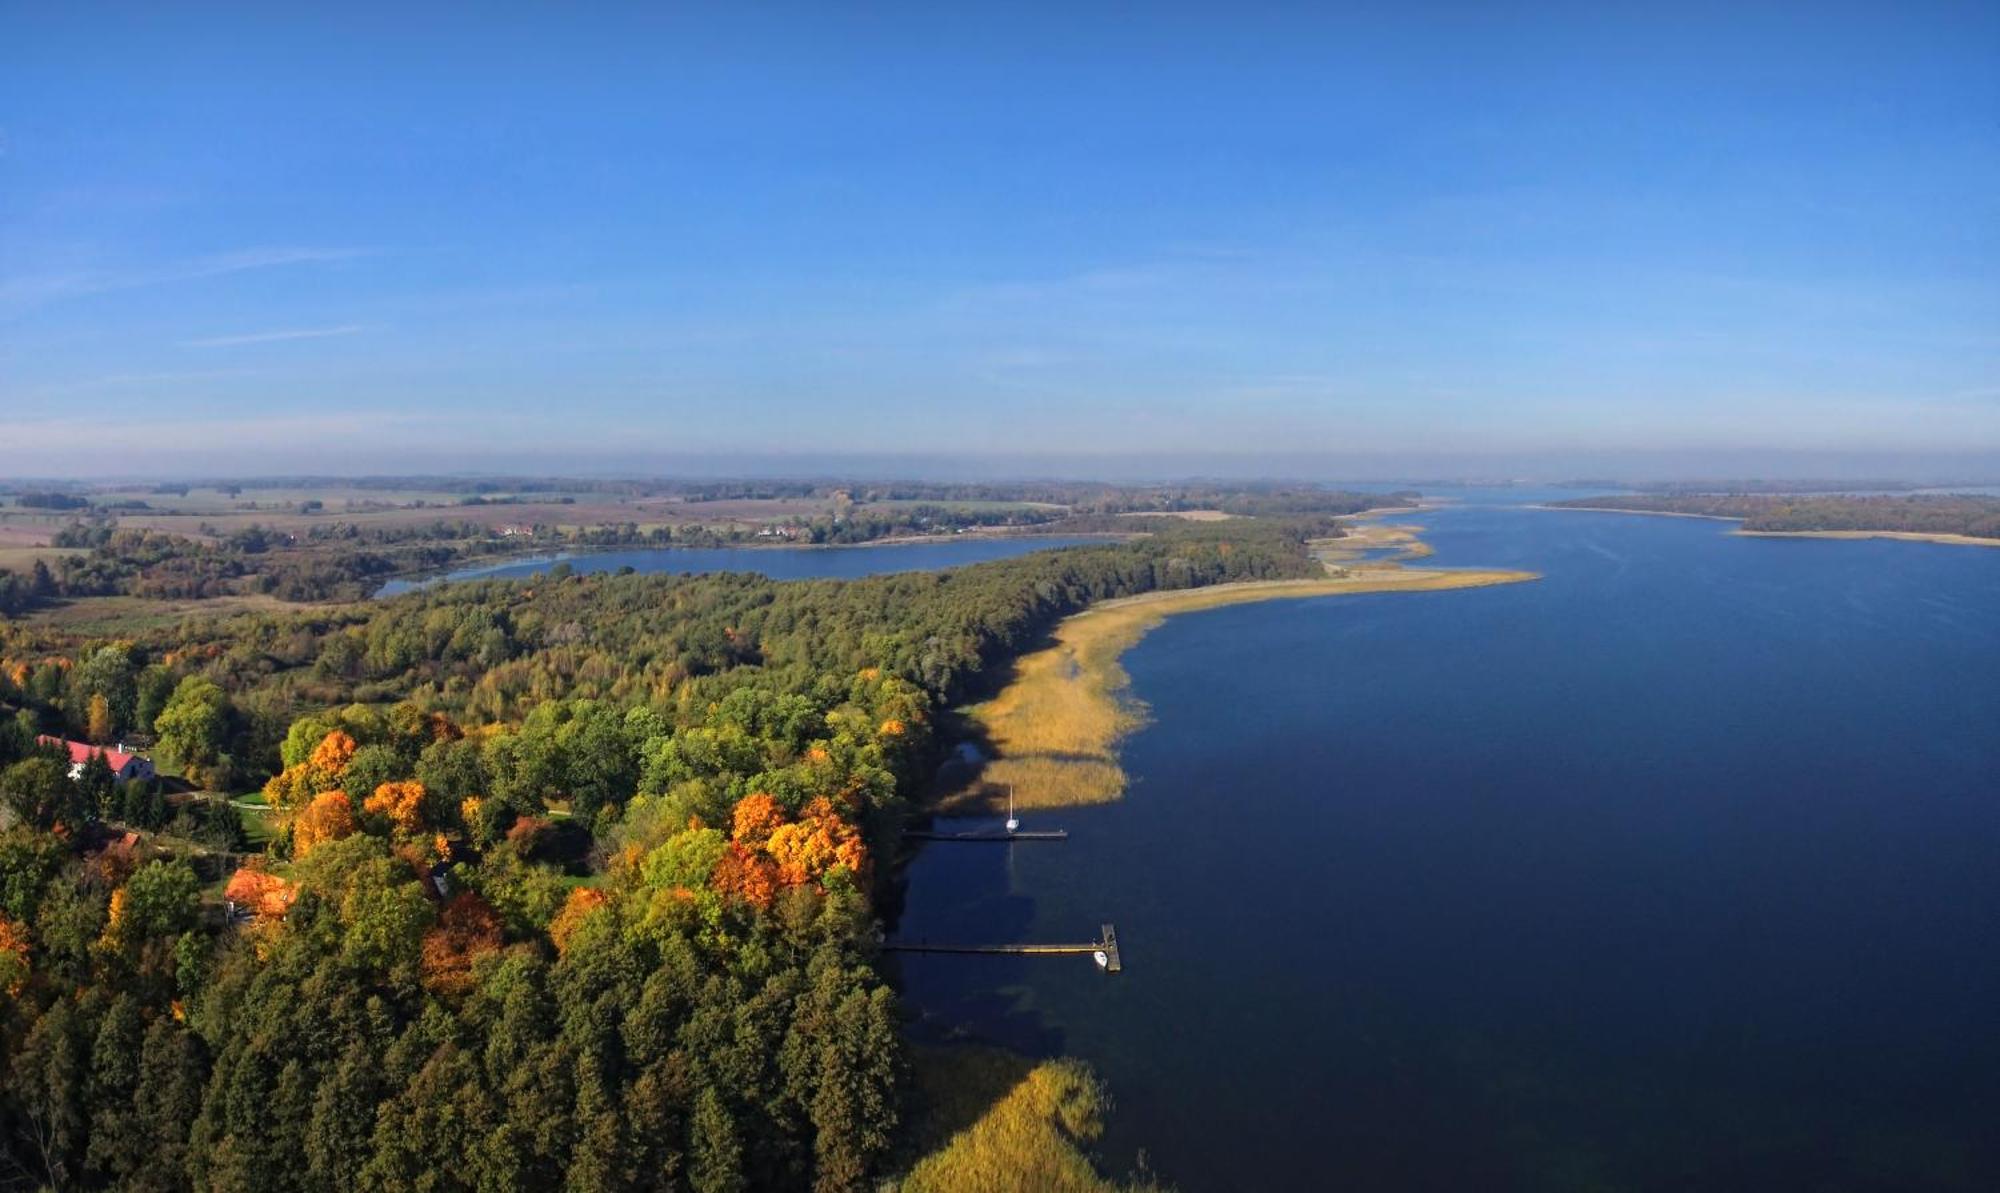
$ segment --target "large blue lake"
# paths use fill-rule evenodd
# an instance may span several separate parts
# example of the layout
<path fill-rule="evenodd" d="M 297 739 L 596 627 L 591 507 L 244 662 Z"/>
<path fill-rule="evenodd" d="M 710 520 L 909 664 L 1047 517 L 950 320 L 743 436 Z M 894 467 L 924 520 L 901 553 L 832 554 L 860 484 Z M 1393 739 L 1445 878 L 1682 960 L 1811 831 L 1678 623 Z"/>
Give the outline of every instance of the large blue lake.
<path fill-rule="evenodd" d="M 446 580 L 521 578 L 541 574 L 559 563 L 568 563 L 576 572 L 606 572 L 628 567 L 643 573 L 751 572 L 782 580 L 815 579 L 851 579 L 888 572 L 933 570 L 1012 557 L 1033 551 L 1103 541 L 1084 537 L 1026 536 L 962 537 L 944 541 L 829 547 L 751 547 L 631 549 L 515 558 L 467 567 L 437 577 L 388 581 L 375 595 L 386 598 Z"/>
<path fill-rule="evenodd" d="M 1125 659 L 1153 720 L 1122 751 L 1133 785 L 1118 805 L 1033 816 L 1028 827 L 1068 827 L 1065 845 L 932 845 L 912 864 L 901 935 L 939 940 L 1077 940 L 1117 923 L 1127 972 L 1107 978 L 1082 959 L 900 957 L 906 999 L 924 1026 L 1090 1060 L 1117 1102 L 1101 1152 L 1114 1172 L 1145 1161 L 1183 1189 L 1511 1190 L 2000 1189 L 2000 550 L 1894 543 L 1731 538 L 1722 522 L 1470 506 L 1420 514 L 1442 565 L 1529 567 L 1546 579 L 1502 588 L 1252 604 L 1169 619 Z"/>

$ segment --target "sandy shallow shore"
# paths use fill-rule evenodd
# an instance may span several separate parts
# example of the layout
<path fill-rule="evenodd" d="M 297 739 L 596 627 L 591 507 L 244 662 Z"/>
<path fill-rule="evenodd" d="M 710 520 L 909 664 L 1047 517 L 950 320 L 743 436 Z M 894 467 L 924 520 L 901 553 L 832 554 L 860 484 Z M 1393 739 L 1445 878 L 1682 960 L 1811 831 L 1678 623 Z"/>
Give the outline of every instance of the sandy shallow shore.
<path fill-rule="evenodd" d="M 1430 591 L 1492 586 L 1539 579 L 1536 573 L 1511 570 L 1412 568 L 1393 561 L 1349 564 L 1365 548 L 1398 547 L 1397 560 L 1429 554 L 1411 527 L 1357 526 L 1353 538 L 1329 540 L 1319 553 L 1329 573 L 1323 578 L 1252 582 L 1150 593 L 1103 603 L 1066 619 L 1055 629 L 1053 645 L 1018 659 L 1012 679 L 997 696 L 968 710 L 983 737 L 988 760 L 978 776 L 947 795 L 937 809 L 945 814 L 970 815 L 999 812 L 1011 785 L 1018 810 L 1107 802 L 1121 796 L 1126 778 L 1117 758 L 1118 741 L 1145 722 L 1145 708 L 1126 694 L 1130 679 L 1119 662 L 1123 654 L 1170 615 L 1252 602 L 1368 593 Z"/>

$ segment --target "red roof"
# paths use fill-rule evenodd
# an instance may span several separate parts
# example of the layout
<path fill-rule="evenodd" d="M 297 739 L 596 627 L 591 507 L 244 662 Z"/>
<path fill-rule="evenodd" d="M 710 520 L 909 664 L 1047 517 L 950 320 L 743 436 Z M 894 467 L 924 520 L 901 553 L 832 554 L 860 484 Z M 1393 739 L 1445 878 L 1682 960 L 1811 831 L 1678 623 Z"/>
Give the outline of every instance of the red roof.
<path fill-rule="evenodd" d="M 129 753 L 85 743 L 63 740 L 44 735 L 38 738 L 40 742 L 65 745 L 73 763 L 78 764 L 86 762 L 93 753 L 103 753 L 108 764 L 114 773 L 120 772 L 135 756 Z"/>

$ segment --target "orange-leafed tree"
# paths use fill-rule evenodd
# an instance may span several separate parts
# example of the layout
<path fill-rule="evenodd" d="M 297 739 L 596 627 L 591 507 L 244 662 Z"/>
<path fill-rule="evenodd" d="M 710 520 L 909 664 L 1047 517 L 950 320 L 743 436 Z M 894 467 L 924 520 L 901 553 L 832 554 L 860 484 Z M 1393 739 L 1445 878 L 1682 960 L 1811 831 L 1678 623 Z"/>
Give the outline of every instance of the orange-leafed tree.
<path fill-rule="evenodd" d="M 116 953 L 122 949 L 125 941 L 125 929 L 130 917 L 130 885 L 112 891 L 108 904 L 105 924 L 96 943 L 96 949 L 101 953 Z"/>
<path fill-rule="evenodd" d="M 317 775 L 332 779 L 336 779 L 343 775 L 358 749 L 358 744 L 352 736 L 341 730 L 333 730 L 313 750 L 306 764 Z"/>
<path fill-rule="evenodd" d="M 246 866 L 233 874 L 224 891 L 225 897 L 261 920 L 282 919 L 297 896 L 297 888 L 285 880 L 262 869 Z"/>
<path fill-rule="evenodd" d="M 109 743 L 115 732 L 115 726 L 108 698 L 102 692 L 91 696 L 88 706 L 87 729 L 89 740 L 100 745 Z"/>
<path fill-rule="evenodd" d="M 734 808 L 732 840 L 748 849 L 763 849 L 775 830 L 786 822 L 785 811 L 771 794 L 754 793 L 741 799 Z"/>
<path fill-rule="evenodd" d="M 358 826 L 351 801 L 344 792 L 335 790 L 321 793 L 298 815 L 293 825 L 293 848 L 295 857 L 303 859 L 319 844 L 353 835 Z"/>
<path fill-rule="evenodd" d="M 769 909 L 774 899 L 780 882 L 778 868 L 769 857 L 733 842 L 727 848 L 716 865 L 710 880 L 712 888 L 722 894 L 738 897 L 760 909 Z"/>
<path fill-rule="evenodd" d="M 845 867 L 859 876 L 865 875 L 868 862 L 866 849 L 858 829 L 841 816 L 831 800 L 821 797 L 807 803 L 798 821 L 782 826 L 771 835 L 767 848 L 770 856 L 777 866 L 780 880 L 788 887 L 819 881 L 835 868 Z"/>
<path fill-rule="evenodd" d="M 308 764 L 302 763 L 287 768 L 268 779 L 262 791 L 268 803 L 273 807 L 281 809 L 293 809 L 301 806 L 312 797 L 311 782 Z"/>
<path fill-rule="evenodd" d="M 424 811 L 427 793 L 424 784 L 416 781 L 382 783 L 364 803 L 364 812 L 385 818 L 397 834 L 414 835 L 423 832 L 426 827 Z"/>
<path fill-rule="evenodd" d="M 579 887 L 570 892 L 562 908 L 550 923 L 549 934 L 559 954 L 566 950 L 570 940 L 589 916 L 607 906 L 608 898 L 602 889 Z"/>
<path fill-rule="evenodd" d="M 444 997 L 459 997 L 469 992 L 475 986 L 474 967 L 479 958 L 499 950 L 504 941 L 500 918 L 491 905 L 477 893 L 466 891 L 454 896 L 444 907 L 436 923 L 424 936 L 420 957 L 422 979 L 426 988 Z"/>
<path fill-rule="evenodd" d="M 264 787 L 264 793 L 272 805 L 281 808 L 299 808 L 319 794 L 338 788 L 358 747 L 355 739 L 345 731 L 335 730 L 328 733 L 312 751 L 306 760 L 285 769 L 270 779 Z"/>

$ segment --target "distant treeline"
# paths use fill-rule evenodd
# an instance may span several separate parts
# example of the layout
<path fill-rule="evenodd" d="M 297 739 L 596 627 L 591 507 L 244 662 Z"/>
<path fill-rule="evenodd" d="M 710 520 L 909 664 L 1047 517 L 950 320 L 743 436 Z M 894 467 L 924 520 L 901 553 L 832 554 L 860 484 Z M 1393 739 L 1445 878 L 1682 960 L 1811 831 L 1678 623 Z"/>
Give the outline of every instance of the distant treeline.
<path fill-rule="evenodd" d="M 1745 529 L 1763 531 L 1879 531 L 1960 535 L 2000 539 L 2000 497 L 1957 494 L 1806 494 L 1790 496 L 1739 493 L 1733 494 L 1647 494 L 1584 498 L 1553 503 L 1558 506 L 1701 515 L 1742 520 Z"/>
<path fill-rule="evenodd" d="M 1085 512 L 1118 512 L 1134 508 L 1174 509 L 1216 508 L 1225 498 L 1275 500 L 1288 506 L 1286 512 L 1353 512 L 1383 503 L 1387 496 L 1411 497 L 1415 494 L 1366 494 L 1336 491 L 1297 482 L 1193 482 L 1151 485 L 1128 485 L 1073 481 L 981 482 L 867 481 L 834 477 L 795 479 L 723 479 L 621 478 L 393 476 L 365 477 L 294 476 L 204 480 L 192 486 L 234 492 L 276 489 L 291 491 L 329 488 L 388 491 L 429 490 L 488 499 L 518 495 L 548 500 L 559 494 L 593 494 L 612 498 L 674 496 L 696 502 L 740 500 L 829 500 L 843 496 L 857 503 L 896 501 L 937 502 L 1035 502 L 1070 507 Z M 189 484 L 155 485 L 154 493 L 187 493 Z M 1353 508 L 1337 511 L 1319 508 L 1343 502 Z"/>
<path fill-rule="evenodd" d="M 1597 487 L 1655 494 L 1766 494 L 1789 495 L 1877 493 L 1903 493 L 1935 487 L 1906 481 L 1882 479 L 1860 479 L 1802 478 L 1798 479 L 1724 479 L 1661 481 L 1630 483 L 1608 482 L 1575 482 L 1565 487 Z"/>
<path fill-rule="evenodd" d="M 87 508 L 90 503 L 85 497 L 70 493 L 51 491 L 23 491 L 15 495 L 16 503 L 23 508 L 57 510 L 71 510 Z"/>
<path fill-rule="evenodd" d="M 894 537 L 943 534 L 978 528 L 1140 532 L 1151 528 L 1134 519 L 1112 524 L 1100 520 L 1119 514 L 1215 509 L 1244 517 L 1336 516 L 1415 501 L 1415 493 L 1367 494 L 1285 485 L 1119 487 L 1092 484 L 1006 485 L 850 485 L 802 482 L 669 483 L 691 503 L 760 497 L 816 497 L 833 502 L 833 512 L 720 526 L 697 524 L 641 526 L 637 521 L 568 528 L 540 522 L 505 535 L 482 523 L 445 517 L 417 525 L 380 526 L 330 518 L 294 532 L 254 525 L 226 533 L 202 522 L 199 537 L 122 526 L 107 512 L 73 522 L 52 535 L 53 546 L 88 552 L 38 563 L 26 574 L 0 570 L 0 617 L 18 616 L 52 600 L 120 595 L 154 599 L 204 599 L 235 594 L 263 594 L 298 603 L 366 598 L 391 576 L 444 569 L 478 558 L 564 547 L 709 547 L 749 543 L 854 544 Z M 398 478 L 404 486 L 426 483 L 425 478 Z"/>

